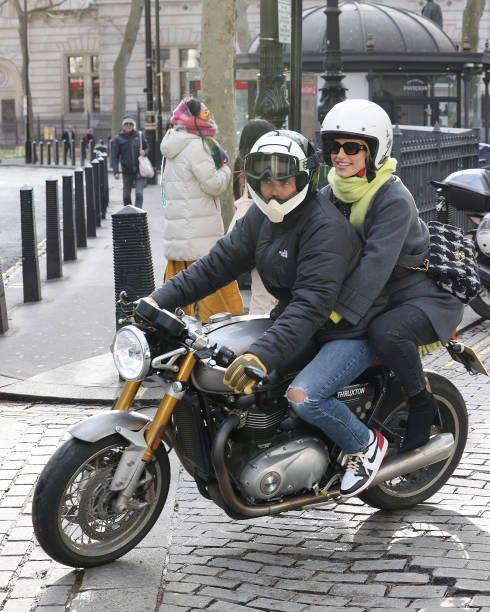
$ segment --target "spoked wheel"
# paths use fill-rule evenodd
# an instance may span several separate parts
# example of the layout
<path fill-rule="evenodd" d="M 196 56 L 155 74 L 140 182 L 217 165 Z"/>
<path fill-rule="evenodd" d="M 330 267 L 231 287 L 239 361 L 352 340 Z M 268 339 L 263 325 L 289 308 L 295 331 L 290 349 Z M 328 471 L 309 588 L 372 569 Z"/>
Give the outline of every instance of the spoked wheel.
<path fill-rule="evenodd" d="M 387 510 L 391 510 L 408 508 L 424 501 L 436 493 L 444 484 L 456 469 L 465 447 L 468 429 L 468 419 L 465 402 L 457 389 L 446 378 L 430 372 L 428 376 L 431 387 L 438 404 L 438 412 L 432 427 L 431 435 L 442 433 L 452 433 L 455 443 L 452 454 L 445 460 L 383 483 L 368 489 L 359 496 L 362 501 L 376 508 Z M 402 402 L 394 407 L 389 405 L 385 406 L 385 412 L 378 415 L 378 421 L 381 425 L 382 430 L 392 439 L 399 441 L 404 434 L 408 415 L 406 402 Z M 387 456 L 398 452 L 398 448 L 389 448 Z"/>
<path fill-rule="evenodd" d="M 155 523 L 163 508 L 170 486 L 170 468 L 167 454 L 161 445 L 142 475 L 134 496 L 129 501 L 127 509 L 121 512 L 116 510 L 113 503 L 119 493 L 110 490 L 110 484 L 122 455 L 128 442 L 115 435 L 92 444 L 72 438 L 59 448 L 44 468 L 34 491 L 32 514 L 35 534 L 41 546 L 50 557 L 63 564 L 75 567 L 93 567 L 110 562 L 125 554 L 139 543 Z"/>

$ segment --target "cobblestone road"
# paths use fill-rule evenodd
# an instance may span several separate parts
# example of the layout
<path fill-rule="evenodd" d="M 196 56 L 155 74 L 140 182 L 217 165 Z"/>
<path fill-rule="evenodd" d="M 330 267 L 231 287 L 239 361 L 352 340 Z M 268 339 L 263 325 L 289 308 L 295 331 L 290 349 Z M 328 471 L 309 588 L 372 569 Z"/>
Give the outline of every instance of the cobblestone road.
<path fill-rule="evenodd" d="M 64 434 L 67 425 L 98 411 L 84 407 L 4 403 L 0 408 L 0 452 L 2 464 L 0 475 L 0 609 L 5 612 L 118 611 L 146 612 L 174 610 L 245 610 L 324 611 L 347 610 L 354 612 L 399 609 L 436 610 L 448 608 L 490 611 L 490 423 L 488 378 L 468 376 L 459 365 L 452 363 L 444 352 L 427 359 L 427 366 L 445 373 L 458 386 L 467 401 L 470 415 L 470 433 L 467 448 L 459 467 L 446 486 L 427 503 L 408 511 L 387 513 L 375 510 L 356 500 L 343 504 L 330 504 L 273 517 L 236 522 L 226 517 L 222 511 L 199 496 L 190 478 L 173 463 L 173 484 L 166 509 L 156 526 L 140 546 L 117 562 L 95 570 L 73 570 L 50 561 L 33 539 L 30 515 L 30 497 L 35 479 Z M 490 324 L 486 323 L 466 333 L 465 340 L 478 349 L 490 367 Z"/>

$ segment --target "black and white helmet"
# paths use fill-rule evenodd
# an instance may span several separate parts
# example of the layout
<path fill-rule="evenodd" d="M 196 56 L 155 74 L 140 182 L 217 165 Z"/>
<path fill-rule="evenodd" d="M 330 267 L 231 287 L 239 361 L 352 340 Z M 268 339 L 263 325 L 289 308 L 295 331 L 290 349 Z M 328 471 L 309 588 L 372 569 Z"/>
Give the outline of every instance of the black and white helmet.
<path fill-rule="evenodd" d="M 265 134 L 258 139 L 245 159 L 244 166 L 247 184 L 254 202 L 273 223 L 281 222 L 285 216 L 301 204 L 310 193 L 316 190 L 319 176 L 319 158 L 312 143 L 300 133 L 288 130 L 275 130 Z M 283 202 L 276 199 L 267 200 L 260 194 L 260 183 L 263 179 L 284 180 L 295 176 L 297 193 L 288 200 Z"/>
<path fill-rule="evenodd" d="M 329 149 L 325 145 L 330 141 L 336 138 L 355 138 L 364 140 L 368 146 L 374 170 L 378 169 L 390 155 L 393 142 L 393 132 L 391 120 L 385 111 L 377 104 L 368 100 L 356 99 L 348 99 L 333 106 L 324 118 L 321 128 L 321 134 L 324 151 Z"/>

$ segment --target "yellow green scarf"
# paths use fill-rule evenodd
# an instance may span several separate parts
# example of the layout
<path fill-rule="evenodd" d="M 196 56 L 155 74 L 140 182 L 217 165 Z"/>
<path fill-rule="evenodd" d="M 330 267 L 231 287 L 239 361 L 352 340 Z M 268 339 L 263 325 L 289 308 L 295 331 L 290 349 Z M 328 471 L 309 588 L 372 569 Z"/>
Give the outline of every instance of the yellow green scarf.
<path fill-rule="evenodd" d="M 347 178 L 338 177 L 335 168 L 331 168 L 328 175 L 328 181 L 336 198 L 343 202 L 351 205 L 351 210 L 349 220 L 353 226 L 357 226 L 363 223 L 370 204 L 374 196 L 381 186 L 388 181 L 396 170 L 397 163 L 396 159 L 389 157 L 376 172 L 375 178 L 369 183 L 366 177 L 361 177 L 355 176 Z"/>
<path fill-rule="evenodd" d="M 347 178 L 339 177 L 333 167 L 329 170 L 328 181 L 336 198 L 343 202 L 351 205 L 351 209 L 349 220 L 353 226 L 357 226 L 364 222 L 369 206 L 374 196 L 381 186 L 388 181 L 396 170 L 397 160 L 393 158 L 388 158 L 376 172 L 375 178 L 369 183 L 366 177 L 359 177 L 355 176 Z M 442 342 L 436 342 L 430 344 L 419 346 L 419 354 L 422 356 L 429 354 L 433 351 L 443 347 Z M 329 318 L 336 324 L 342 320 L 342 316 L 333 310 Z"/>

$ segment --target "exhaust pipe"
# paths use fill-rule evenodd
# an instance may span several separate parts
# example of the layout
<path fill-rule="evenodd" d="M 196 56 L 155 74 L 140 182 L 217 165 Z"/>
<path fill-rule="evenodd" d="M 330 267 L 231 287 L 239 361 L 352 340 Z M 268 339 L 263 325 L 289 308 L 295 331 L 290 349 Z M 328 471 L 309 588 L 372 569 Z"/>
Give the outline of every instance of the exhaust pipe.
<path fill-rule="evenodd" d="M 307 495 L 299 496 L 283 502 L 269 504 L 251 505 L 241 500 L 237 495 L 233 487 L 224 459 L 225 444 L 232 430 L 239 426 L 240 420 L 238 416 L 233 413 L 222 425 L 215 439 L 212 450 L 212 461 L 217 478 L 219 489 L 225 504 L 235 512 L 245 517 L 256 517 L 275 514 L 309 505 L 324 503 L 341 495 L 338 487 L 325 491 L 318 495 Z M 381 483 L 439 462 L 448 459 L 454 451 L 454 436 L 449 433 L 443 433 L 432 437 L 427 444 L 422 447 L 386 459 L 377 473 L 370 486 L 374 486 Z"/>

